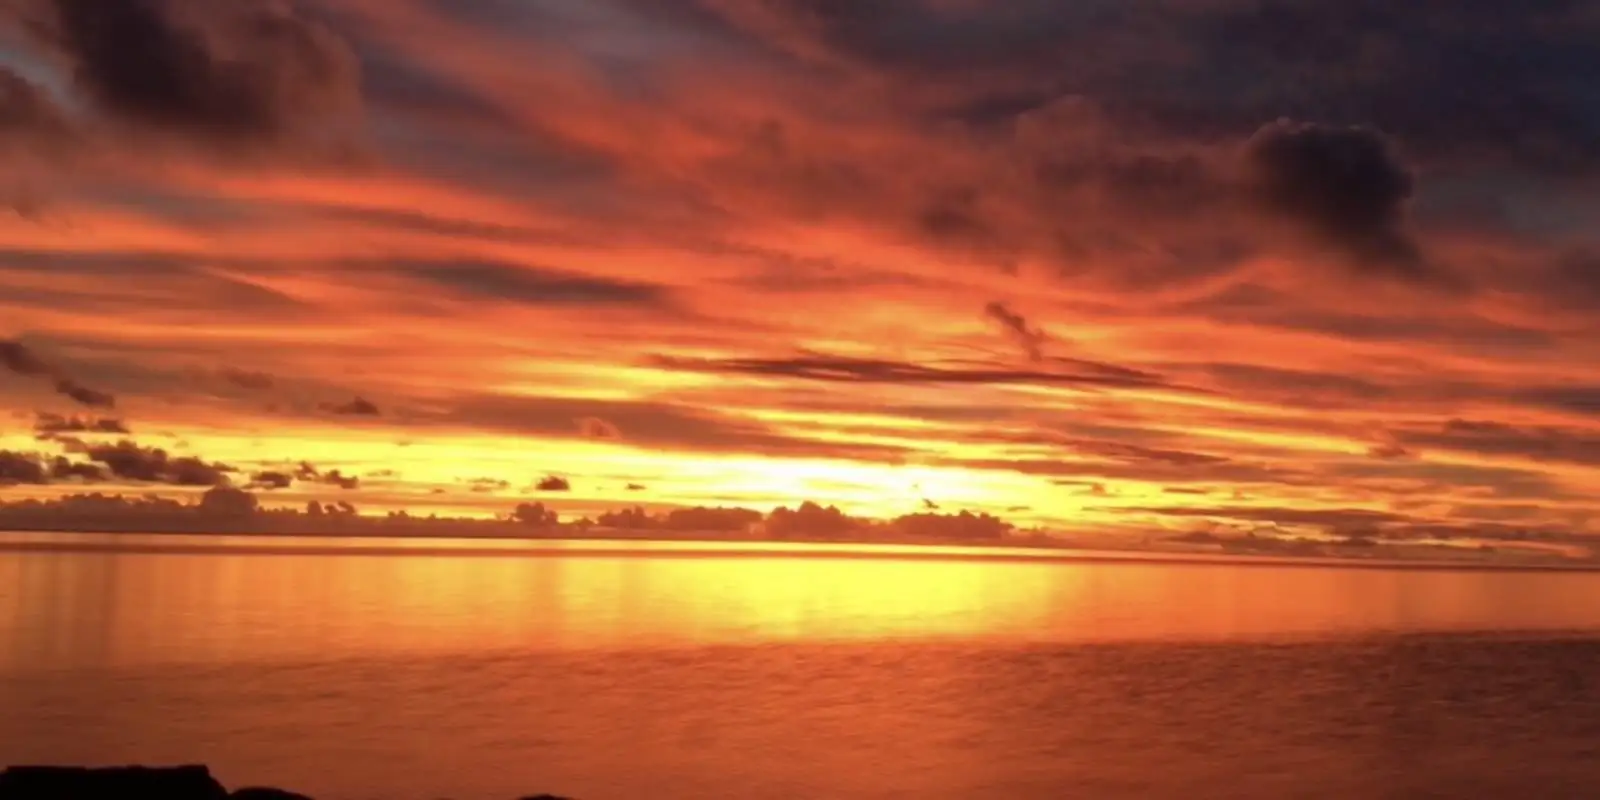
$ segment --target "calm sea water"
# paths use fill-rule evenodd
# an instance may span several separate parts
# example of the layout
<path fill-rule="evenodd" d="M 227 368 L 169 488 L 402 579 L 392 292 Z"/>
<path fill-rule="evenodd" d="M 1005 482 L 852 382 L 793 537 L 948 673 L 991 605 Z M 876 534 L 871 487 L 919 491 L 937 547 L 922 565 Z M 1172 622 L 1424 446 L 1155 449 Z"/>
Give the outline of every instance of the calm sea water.
<path fill-rule="evenodd" d="M 209 762 L 227 784 L 274 783 L 325 799 L 499 800 L 544 790 L 587 798 L 1205 798 L 1600 797 L 1600 574 L 1424 571 L 1198 564 L 905 559 L 879 547 L 797 557 L 778 546 L 734 554 L 681 546 L 80 537 L 0 536 L 0 762 L 131 763 Z"/>

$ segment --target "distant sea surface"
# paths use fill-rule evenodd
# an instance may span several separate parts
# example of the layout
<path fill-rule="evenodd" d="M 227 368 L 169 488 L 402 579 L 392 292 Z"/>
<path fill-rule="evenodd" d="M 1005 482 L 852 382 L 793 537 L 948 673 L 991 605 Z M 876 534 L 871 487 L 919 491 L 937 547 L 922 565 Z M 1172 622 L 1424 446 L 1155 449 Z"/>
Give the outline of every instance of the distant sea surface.
<path fill-rule="evenodd" d="M 226 785 L 274 784 L 327 800 L 502 800 L 546 790 L 589 800 L 652 798 L 1219 798 L 1600 797 L 1600 573 L 1422 570 L 1150 561 L 1091 563 L 946 552 L 932 560 L 879 549 L 559 543 L 530 546 L 215 537 L 94 537 L 0 534 L 0 763 L 209 763 Z"/>

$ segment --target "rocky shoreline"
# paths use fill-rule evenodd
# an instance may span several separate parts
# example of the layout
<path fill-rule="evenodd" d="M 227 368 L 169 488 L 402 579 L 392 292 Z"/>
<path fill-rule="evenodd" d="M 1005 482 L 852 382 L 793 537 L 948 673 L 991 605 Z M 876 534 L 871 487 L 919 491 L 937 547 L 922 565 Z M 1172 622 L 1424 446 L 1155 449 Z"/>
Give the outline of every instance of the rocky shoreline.
<path fill-rule="evenodd" d="M 40 766 L 16 766 L 0 771 L 0 800 L 313 800 L 307 796 L 276 788 L 262 787 L 246 787 L 230 791 L 213 777 L 208 767 L 198 764 L 172 767 L 123 767 L 101 768 Z M 572 800 L 554 795 L 540 794 L 526 797 L 521 800 Z"/>

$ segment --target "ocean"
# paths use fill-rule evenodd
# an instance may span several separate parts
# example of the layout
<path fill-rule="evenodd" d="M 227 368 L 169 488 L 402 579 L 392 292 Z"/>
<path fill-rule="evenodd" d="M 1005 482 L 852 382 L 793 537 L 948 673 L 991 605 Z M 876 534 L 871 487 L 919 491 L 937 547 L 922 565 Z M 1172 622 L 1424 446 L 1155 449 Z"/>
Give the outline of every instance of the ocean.
<path fill-rule="evenodd" d="M 0 537 L 0 763 L 208 763 L 225 785 L 276 784 L 324 800 L 504 800 L 545 791 L 582 798 L 1225 798 L 1598 797 L 1600 780 L 1600 573 L 1214 563 L 1165 558 L 1117 563 L 979 552 L 740 544 L 540 543 L 6 534 Z"/>

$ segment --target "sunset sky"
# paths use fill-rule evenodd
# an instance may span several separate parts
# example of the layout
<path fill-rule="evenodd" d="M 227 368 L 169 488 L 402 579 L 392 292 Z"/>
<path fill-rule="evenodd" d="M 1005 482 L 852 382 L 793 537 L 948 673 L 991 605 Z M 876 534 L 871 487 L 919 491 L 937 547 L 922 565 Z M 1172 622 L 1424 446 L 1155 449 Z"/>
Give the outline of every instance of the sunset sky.
<path fill-rule="evenodd" d="M 0 0 L 0 188 L 10 206 L 0 230 L 0 500 L 99 491 L 192 493 L 174 484 L 255 483 L 267 505 L 343 499 L 364 508 L 496 513 L 533 497 L 579 513 L 627 503 L 771 507 L 812 498 L 867 516 L 968 508 L 1060 530 L 1181 530 L 1199 524 L 1353 533 L 1589 533 L 1600 496 L 1600 174 L 1600 12 L 1584 0 L 1076 0 Z M 98 467 L 27 475 L 35 455 Z M 566 478 L 570 491 L 539 491 L 547 476 Z"/>

